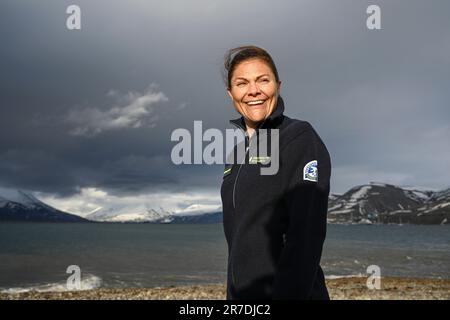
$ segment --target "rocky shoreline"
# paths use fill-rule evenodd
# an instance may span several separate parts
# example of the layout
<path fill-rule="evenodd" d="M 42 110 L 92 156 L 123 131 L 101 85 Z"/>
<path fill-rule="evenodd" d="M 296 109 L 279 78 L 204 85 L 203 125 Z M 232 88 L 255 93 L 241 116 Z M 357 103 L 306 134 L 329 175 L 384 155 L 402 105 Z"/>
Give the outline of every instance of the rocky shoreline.
<path fill-rule="evenodd" d="M 352 277 L 347 278 L 327 279 L 327 286 L 329 290 L 331 299 L 336 300 L 378 300 L 382 299 L 397 300 L 450 300 L 450 279 L 421 279 L 399 278 L 381 278 L 381 288 L 378 290 L 369 290 L 366 285 L 367 278 Z M 199 285 L 174 287 L 140 288 L 125 288 L 121 289 L 103 288 L 83 291 L 61 292 L 29 292 L 10 294 L 12 293 L 0 293 L 0 300 L 77 300 L 139 300 L 143 299 L 156 300 L 181 300 L 185 299 L 200 300 L 215 300 L 225 299 L 225 284 L 209 284 L 207 285 Z"/>

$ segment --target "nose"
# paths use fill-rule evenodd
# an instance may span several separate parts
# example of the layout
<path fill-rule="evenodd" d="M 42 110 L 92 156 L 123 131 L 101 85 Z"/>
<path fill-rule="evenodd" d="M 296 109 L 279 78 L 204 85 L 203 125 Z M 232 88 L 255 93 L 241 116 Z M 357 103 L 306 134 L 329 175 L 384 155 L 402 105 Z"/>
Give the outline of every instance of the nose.
<path fill-rule="evenodd" d="M 260 92 L 260 90 L 257 84 L 255 83 L 257 82 L 250 82 L 249 87 L 249 89 L 248 94 L 254 96 L 258 95 Z"/>

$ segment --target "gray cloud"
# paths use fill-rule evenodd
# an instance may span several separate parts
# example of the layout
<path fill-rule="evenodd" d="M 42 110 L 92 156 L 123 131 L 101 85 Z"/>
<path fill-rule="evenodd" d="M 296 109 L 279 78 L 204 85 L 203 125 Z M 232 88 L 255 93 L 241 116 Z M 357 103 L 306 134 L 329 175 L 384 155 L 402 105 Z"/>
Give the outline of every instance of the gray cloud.
<path fill-rule="evenodd" d="M 226 94 L 220 75 L 221 59 L 226 49 L 238 45 L 251 43 L 266 48 L 273 56 L 279 69 L 287 115 L 311 122 L 325 142 L 332 156 L 333 166 L 332 192 L 342 193 L 354 185 L 375 181 L 440 188 L 450 185 L 448 137 L 450 66 L 450 2 L 443 0 L 427 1 L 282 1 L 275 3 L 256 1 L 194 1 L 187 4 L 183 1 L 76 1 L 82 11 L 82 31 L 65 30 L 65 10 L 71 1 L 20 2 L 7 0 L 2 2 L 0 13 L 0 37 L 2 44 L 0 55 L 0 184 L 8 187 L 29 189 L 59 196 L 77 195 L 89 187 L 114 196 L 152 193 L 162 189 L 166 193 L 199 190 L 214 190 L 219 194 L 221 166 L 174 166 L 170 160 L 170 133 L 177 128 L 192 129 L 194 120 L 203 120 L 203 127 L 225 129 L 229 119 L 237 116 Z M 382 31 L 369 31 L 365 26 L 365 10 L 369 4 L 379 4 L 382 10 Z M 148 83 L 158 83 L 158 89 L 148 89 Z"/>
<path fill-rule="evenodd" d="M 108 92 L 108 96 L 114 97 L 117 102 L 123 101 L 122 104 L 117 104 L 104 110 L 96 107 L 70 110 L 65 120 L 70 124 L 74 126 L 71 130 L 69 134 L 84 136 L 93 136 L 102 132 L 112 130 L 117 130 L 129 128 L 139 128 L 143 126 L 154 127 L 158 117 L 154 111 L 154 105 L 159 103 L 169 101 L 163 92 L 156 91 L 155 85 L 151 85 L 144 93 L 134 92 L 132 91 L 123 96 L 119 93 L 112 90 Z"/>

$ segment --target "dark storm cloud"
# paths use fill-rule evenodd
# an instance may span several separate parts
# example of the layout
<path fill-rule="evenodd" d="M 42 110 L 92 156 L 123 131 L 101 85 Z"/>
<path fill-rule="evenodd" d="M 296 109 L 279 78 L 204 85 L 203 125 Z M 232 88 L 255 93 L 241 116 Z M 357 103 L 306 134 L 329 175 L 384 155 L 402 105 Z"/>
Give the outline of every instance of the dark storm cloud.
<path fill-rule="evenodd" d="M 219 188 L 222 165 L 174 166 L 170 160 L 172 130 L 181 127 L 192 130 L 193 120 L 204 120 L 203 127 L 228 128 L 228 120 L 237 116 L 229 102 L 220 77 L 221 59 L 226 49 L 238 45 L 252 43 L 266 48 L 275 58 L 282 81 L 282 94 L 285 99 L 287 115 L 310 121 L 326 143 L 333 160 L 332 192 L 343 192 L 351 186 L 373 180 L 438 188 L 450 185 L 450 174 L 446 168 L 450 162 L 450 153 L 445 146 L 449 137 L 450 33 L 450 3 L 446 1 L 282 1 L 275 3 L 256 1 L 177 1 L 75 1 L 82 9 L 82 31 L 68 31 L 65 27 L 65 10 L 73 1 L 36 1 L 30 2 L 2 1 L 0 12 L 0 89 L 0 183 L 5 186 L 68 195 L 84 187 L 96 187 L 117 195 L 167 190 L 180 191 L 193 188 Z M 132 104 L 128 93 L 144 95 L 152 82 L 168 100 L 154 105 L 144 104 L 144 110 L 130 108 L 126 114 L 119 111 Z M 369 4 L 379 4 L 382 10 L 382 30 L 370 31 L 365 27 L 366 9 Z M 114 100 L 109 93 L 120 95 Z M 141 115 L 149 121 L 140 122 Z"/>

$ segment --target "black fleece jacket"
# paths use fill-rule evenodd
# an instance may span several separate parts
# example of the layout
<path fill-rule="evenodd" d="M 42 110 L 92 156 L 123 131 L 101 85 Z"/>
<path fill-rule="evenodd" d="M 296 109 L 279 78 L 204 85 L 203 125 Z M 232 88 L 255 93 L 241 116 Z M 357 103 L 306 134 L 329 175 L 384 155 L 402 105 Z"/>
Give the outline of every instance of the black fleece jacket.
<path fill-rule="evenodd" d="M 274 111 L 259 127 L 250 139 L 246 136 L 246 144 L 258 139 L 261 129 L 279 129 L 279 171 L 273 175 L 261 175 L 260 168 L 268 163 L 249 163 L 248 151 L 245 162 L 226 164 L 221 190 L 224 232 L 228 245 L 227 299 L 329 299 L 323 272 L 319 264 L 326 233 L 326 220 L 330 185 L 331 163 L 329 154 L 320 137 L 308 122 L 289 118 L 284 115 L 284 102 L 280 96 Z M 244 118 L 229 121 L 245 131 Z"/>

